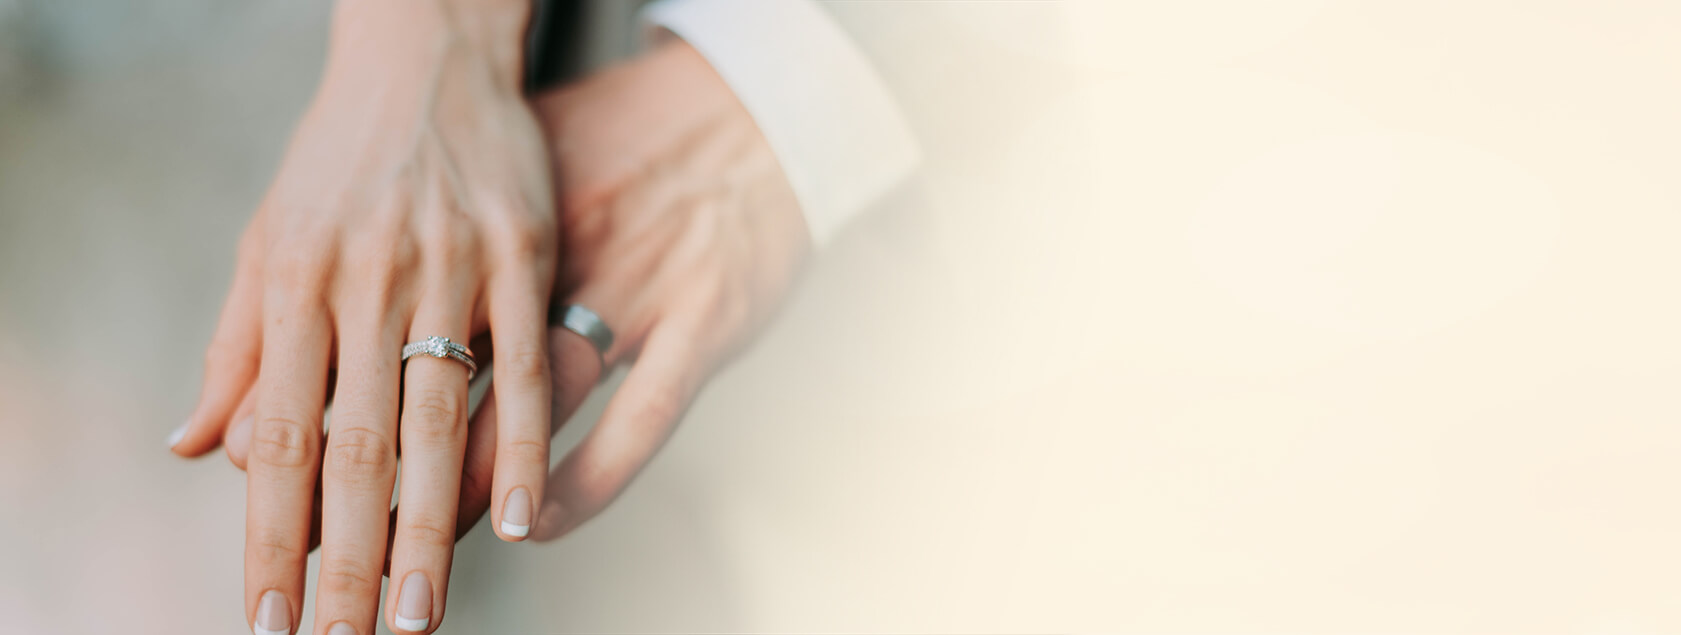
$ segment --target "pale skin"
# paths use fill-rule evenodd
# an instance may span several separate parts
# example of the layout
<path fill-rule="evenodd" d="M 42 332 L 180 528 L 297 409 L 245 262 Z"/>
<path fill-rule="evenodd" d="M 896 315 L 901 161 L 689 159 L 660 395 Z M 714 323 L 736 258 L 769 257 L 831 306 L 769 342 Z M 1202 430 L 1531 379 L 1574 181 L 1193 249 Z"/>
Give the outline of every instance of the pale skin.
<path fill-rule="evenodd" d="M 209 353 L 202 401 L 174 452 L 202 456 L 223 440 L 232 462 L 248 469 L 246 614 L 257 626 L 276 615 L 264 598 L 275 590 L 285 599 L 284 631 L 297 629 L 313 522 L 323 551 L 314 622 L 316 633 L 374 633 L 382 568 L 393 577 L 382 615 L 397 632 L 433 632 L 442 622 L 453 541 L 488 511 L 499 537 L 555 539 L 602 511 L 655 455 L 705 381 L 773 315 L 810 250 L 803 218 L 772 151 L 728 88 L 695 51 L 678 40 L 527 104 L 500 83 L 495 50 L 431 68 L 430 93 L 393 79 L 375 96 L 357 92 L 373 80 L 336 79 L 377 69 L 377 59 L 329 66 L 321 92 L 297 132 L 274 187 L 242 240 L 240 265 Z M 547 442 L 606 371 L 587 340 L 543 321 L 550 297 L 594 309 L 619 335 L 606 363 L 632 366 L 596 428 L 550 472 Z M 465 368 L 447 360 L 415 357 L 404 370 L 394 353 L 404 342 L 441 334 L 462 342 L 488 331 L 494 354 L 494 387 L 481 410 L 467 422 Z M 332 433 L 321 439 L 321 411 L 332 399 Z M 334 36 L 346 34 L 350 10 L 341 8 Z M 389 511 L 391 486 L 399 486 L 402 505 Z M 394 483 L 398 449 L 404 461 L 403 483 Z"/>

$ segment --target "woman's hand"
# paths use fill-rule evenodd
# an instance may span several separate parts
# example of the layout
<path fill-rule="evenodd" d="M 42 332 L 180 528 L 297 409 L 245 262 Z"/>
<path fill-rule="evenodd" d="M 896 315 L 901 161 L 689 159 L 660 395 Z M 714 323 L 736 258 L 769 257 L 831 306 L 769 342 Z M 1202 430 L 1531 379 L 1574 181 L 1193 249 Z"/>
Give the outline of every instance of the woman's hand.
<path fill-rule="evenodd" d="M 535 536 L 556 539 L 598 513 L 622 491 L 667 438 L 698 389 L 767 320 L 786 295 L 810 247 L 802 214 L 769 146 L 727 86 L 689 45 L 675 40 L 627 64 L 607 70 L 539 99 L 536 108 L 549 137 L 562 194 L 563 274 L 556 293 L 598 311 L 618 334 L 609 364 L 636 358 L 634 368 L 596 429 L 551 474 Z M 517 422 L 500 409 L 510 402 L 497 396 L 489 398 L 469 426 L 454 535 L 463 536 L 491 507 L 494 475 L 501 466 L 499 427 Z M 553 384 L 553 432 L 576 411 L 605 370 L 589 341 L 556 326 L 548 331 Z M 226 450 L 234 465 L 246 467 L 250 445 L 252 400 L 246 399 L 226 433 Z M 492 395 L 508 389 L 499 360 Z M 193 455 L 215 447 L 209 436 Z"/>
<path fill-rule="evenodd" d="M 626 65 L 615 67 L 538 99 L 537 110 L 548 131 L 563 195 L 563 271 L 561 296 L 596 310 L 619 332 L 607 359 L 616 362 L 643 353 L 597 430 L 552 474 L 537 536 L 555 538 L 599 512 L 636 474 L 662 442 L 699 386 L 768 319 L 786 294 L 810 247 L 802 215 L 769 147 L 726 85 L 688 44 L 675 40 Z M 456 535 L 463 535 L 490 508 L 500 399 L 491 399 L 471 421 Z M 563 328 L 550 328 L 555 430 L 579 407 L 604 370 L 586 339 Z M 228 432 L 227 453 L 236 465 L 245 466 L 249 423 L 236 425 Z M 504 390 L 499 368 L 493 391 Z"/>
<path fill-rule="evenodd" d="M 325 76 L 243 241 L 233 287 L 208 354 L 202 400 L 173 450 L 188 457 L 211 450 L 237 411 L 255 412 L 250 428 L 246 560 L 246 612 L 259 632 L 292 632 L 300 622 L 318 473 L 322 558 L 316 607 L 317 632 L 372 634 L 376 624 L 398 447 L 403 448 L 402 503 L 389 539 L 393 591 L 386 603 L 386 622 L 401 632 L 431 632 L 443 617 L 467 434 L 467 367 L 453 360 L 416 356 L 405 371 L 399 355 L 404 343 L 439 335 L 463 343 L 488 327 L 497 349 L 496 410 L 502 412 L 491 483 L 505 540 L 521 540 L 545 497 L 551 397 L 545 315 L 556 269 L 557 230 L 542 131 L 521 94 L 521 51 L 529 4 L 523 0 L 438 0 L 429 3 L 361 0 L 338 5 Z M 322 413 L 330 388 L 335 396 L 331 434 L 322 438 Z"/>

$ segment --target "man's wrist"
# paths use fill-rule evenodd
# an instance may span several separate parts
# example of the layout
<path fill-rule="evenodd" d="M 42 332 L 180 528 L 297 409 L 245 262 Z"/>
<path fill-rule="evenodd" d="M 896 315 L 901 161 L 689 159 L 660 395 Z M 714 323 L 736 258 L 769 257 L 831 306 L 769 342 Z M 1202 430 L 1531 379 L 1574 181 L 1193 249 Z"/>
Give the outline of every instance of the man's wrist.
<path fill-rule="evenodd" d="M 863 211 L 914 175 L 922 157 L 913 132 L 886 83 L 877 74 L 872 63 L 819 3 L 808 0 L 660 0 L 644 8 L 642 16 L 654 29 L 648 30 L 656 42 L 668 32 L 688 42 L 716 72 L 751 115 L 774 152 L 801 205 L 814 241 L 821 246 L 846 220 Z"/>

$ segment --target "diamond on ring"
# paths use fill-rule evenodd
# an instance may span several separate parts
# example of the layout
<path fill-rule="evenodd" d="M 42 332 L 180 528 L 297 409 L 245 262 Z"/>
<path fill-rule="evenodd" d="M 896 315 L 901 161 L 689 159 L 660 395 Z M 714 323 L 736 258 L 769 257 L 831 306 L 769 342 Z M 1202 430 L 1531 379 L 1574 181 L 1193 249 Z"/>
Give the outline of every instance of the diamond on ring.
<path fill-rule="evenodd" d="M 432 336 L 425 339 L 426 349 L 426 353 L 435 357 L 443 357 L 447 356 L 449 349 L 449 339 L 436 336 Z"/>

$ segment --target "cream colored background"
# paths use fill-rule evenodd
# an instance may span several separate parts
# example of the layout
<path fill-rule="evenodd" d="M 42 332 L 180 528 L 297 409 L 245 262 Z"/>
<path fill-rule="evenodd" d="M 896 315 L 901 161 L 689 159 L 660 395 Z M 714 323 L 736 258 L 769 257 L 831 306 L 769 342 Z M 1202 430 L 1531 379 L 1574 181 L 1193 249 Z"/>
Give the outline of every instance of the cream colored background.
<path fill-rule="evenodd" d="M 932 173 L 922 212 L 892 205 L 855 227 L 817 263 L 779 325 L 707 391 L 657 463 L 608 514 L 558 544 L 507 546 L 480 530 L 460 546 L 446 627 L 449 632 L 692 631 L 993 631 L 1621 633 L 1681 632 L 1681 335 L 1681 186 L 1681 4 L 1666 2 L 1335 2 L 1067 4 L 1066 37 L 1050 48 L 1013 38 L 1015 3 L 975 3 L 960 24 L 1016 55 L 1078 60 L 1067 89 L 1018 96 L 1029 119 Z M 41 83 L 0 109 L 0 632 L 234 632 L 243 628 L 239 585 L 244 479 L 218 456 L 187 463 L 164 453 L 162 439 L 192 405 L 200 355 L 228 277 L 233 238 L 266 182 L 319 65 L 323 2 L 39 3 L 52 60 Z M 598 397 L 561 440 L 573 439 L 601 407 Z"/>

